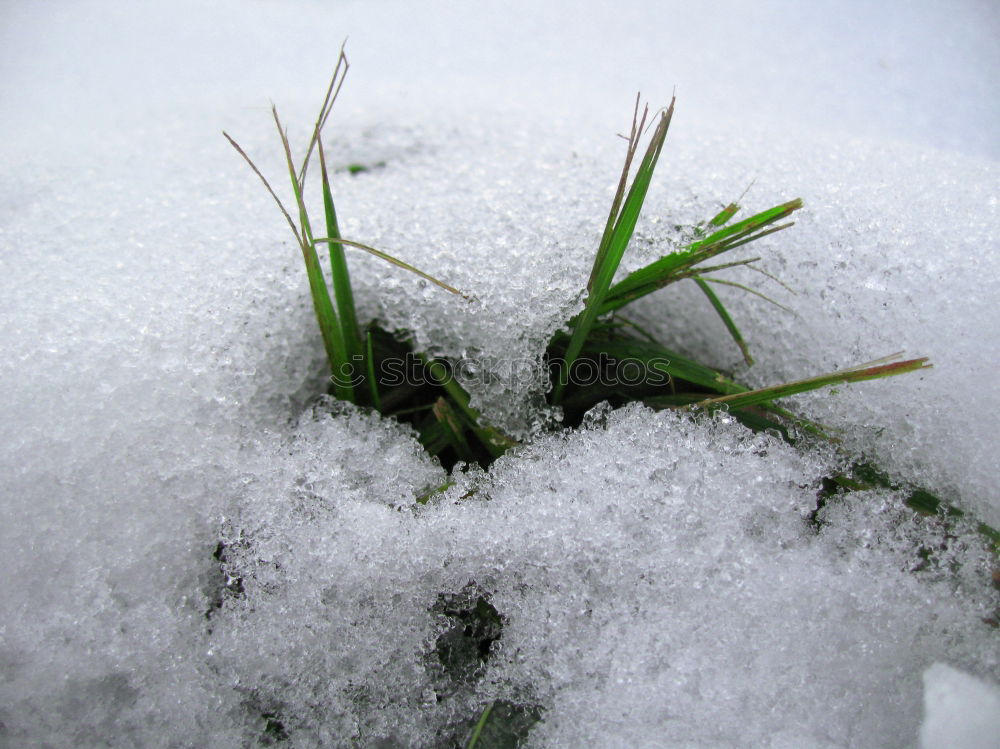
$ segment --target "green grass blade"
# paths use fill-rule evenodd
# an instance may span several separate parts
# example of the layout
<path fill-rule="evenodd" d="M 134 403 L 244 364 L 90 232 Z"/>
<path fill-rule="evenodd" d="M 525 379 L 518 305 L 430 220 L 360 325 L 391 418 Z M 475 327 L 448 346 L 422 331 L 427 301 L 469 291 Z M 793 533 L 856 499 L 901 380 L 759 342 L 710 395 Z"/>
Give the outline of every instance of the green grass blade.
<path fill-rule="evenodd" d="M 465 749 L 475 749 L 479 741 L 482 732 L 496 703 L 492 701 L 483 711 L 473 730 L 468 742 Z"/>
<path fill-rule="evenodd" d="M 336 65 L 329 84 L 305 155 L 297 178 L 300 186 L 304 189 L 305 178 L 312 153 L 319 141 L 321 133 L 332 110 L 348 72 L 350 66 L 345 52 L 346 40 L 341 48 Z"/>
<path fill-rule="evenodd" d="M 459 290 L 413 266 L 371 246 L 341 237 L 332 238 L 328 237 L 322 237 L 312 240 L 316 243 L 330 243 L 354 247 L 365 251 L 385 261 L 419 276 L 452 293 L 471 301 L 473 297 L 465 294 Z"/>
<path fill-rule="evenodd" d="M 851 466 L 849 475 L 842 474 L 831 477 L 831 481 L 839 488 L 848 492 L 857 491 L 868 491 L 875 488 L 884 488 L 898 491 L 905 488 L 892 480 L 872 463 L 856 463 Z M 966 515 L 964 511 L 949 504 L 925 489 L 917 487 L 911 489 L 905 502 L 908 507 L 923 515 L 934 515 L 947 518 L 960 518 Z M 982 522 L 976 522 L 976 530 L 985 537 L 994 554 L 1000 555 L 1000 531 Z"/>
<path fill-rule="evenodd" d="M 276 108 L 272 107 L 272 112 L 283 146 L 290 177 L 299 211 L 299 222 L 301 233 L 301 245 L 317 318 L 326 351 L 334 376 L 334 389 L 336 398 L 355 403 L 353 385 L 344 382 L 343 375 L 350 371 L 341 332 L 340 324 L 330 298 L 317 253 L 309 219 L 302 195 L 302 190 L 297 178 L 288 139 L 279 119 Z"/>
<path fill-rule="evenodd" d="M 362 359 L 361 340 L 348 268 L 343 246 L 337 242 L 328 243 L 331 267 L 332 283 L 343 339 L 346 359 L 360 372 Z M 340 237 L 335 207 L 332 195 L 322 140 L 317 137 L 317 147 L 319 155 L 325 218 L 327 235 L 332 238 Z"/>
<path fill-rule="evenodd" d="M 731 203 L 709 221 L 710 226 L 721 227 L 728 223 L 735 214 L 739 211 L 740 207 L 735 203 Z"/>
<path fill-rule="evenodd" d="M 715 232 L 707 237 L 692 243 L 680 251 L 665 256 L 634 272 L 625 278 L 610 291 L 611 296 L 619 294 L 632 288 L 656 282 L 680 269 L 686 269 L 709 258 L 758 238 L 757 233 L 788 216 L 803 206 L 801 200 L 797 199 L 769 209 Z"/>
<path fill-rule="evenodd" d="M 787 312 L 792 313 L 791 309 L 759 291 L 751 287 L 730 280 L 704 276 L 694 276 L 706 282 L 734 287 L 754 295 Z"/>
<path fill-rule="evenodd" d="M 633 116 L 631 132 L 628 138 L 628 144 L 625 161 L 612 205 L 593 265 L 592 272 L 587 285 L 588 292 L 592 291 L 599 270 L 603 265 L 608 250 L 609 242 L 619 215 L 621 205 L 628 183 L 628 178 L 634 156 L 637 151 L 638 146 L 648 113 L 648 107 L 645 107 L 640 121 L 638 113 L 641 94 L 637 94 Z"/>
<path fill-rule="evenodd" d="M 584 311 L 576 323 L 563 363 L 564 373 L 569 373 L 601 309 L 603 302 L 632 235 L 665 140 L 674 109 L 674 100 L 668 109 L 662 114 L 616 220 L 613 229 L 599 248 L 592 276 L 593 280 Z M 553 406 L 559 404 L 565 386 L 561 377 L 557 382 L 552 397 Z"/>
<path fill-rule="evenodd" d="M 729 226 L 722 228 L 699 242 L 695 243 L 698 248 L 719 244 L 736 237 L 744 237 L 762 228 L 785 218 L 802 207 L 802 199 L 796 199 L 774 207 Z"/>
<path fill-rule="evenodd" d="M 432 456 L 438 456 L 449 447 L 451 446 L 452 442 L 446 426 L 435 418 L 428 423 L 424 423 L 419 428 L 419 442 L 427 453 Z"/>
<path fill-rule="evenodd" d="M 602 353 L 617 360 L 634 360 L 649 369 L 721 394 L 730 394 L 746 392 L 747 388 L 732 381 L 719 371 L 683 356 L 655 342 L 627 338 L 605 339 L 592 338 L 587 341 L 582 349 L 582 353 L 592 357 Z"/>
<path fill-rule="evenodd" d="M 608 291 L 608 305 L 617 308 L 677 280 L 680 275 L 707 259 L 789 227 L 791 223 L 775 227 L 771 225 L 785 218 L 802 206 L 801 200 L 797 199 L 772 208 L 716 232 L 704 239 L 697 241 L 680 251 L 666 256 L 630 274 Z"/>
<path fill-rule="evenodd" d="M 516 749 L 525 745 L 532 728 L 541 719 L 542 709 L 537 705 L 512 703 L 505 700 L 495 700 L 486 705 L 475 724 L 465 745 L 465 749 Z"/>
<path fill-rule="evenodd" d="M 378 389 L 378 384 L 375 371 L 375 362 L 373 348 L 373 342 L 370 330 L 367 335 L 366 364 L 366 370 L 368 381 L 372 405 L 377 411 L 381 412 L 382 408 L 381 401 Z"/>
<path fill-rule="evenodd" d="M 433 413 L 438 422 L 442 426 L 444 433 L 459 459 L 471 464 L 475 460 L 475 456 L 464 435 L 464 429 L 456 413 L 446 398 L 440 396 L 433 406 Z"/>
<path fill-rule="evenodd" d="M 417 496 L 415 500 L 418 504 L 426 504 L 433 497 L 443 493 L 455 485 L 455 481 L 450 480 L 436 487 L 430 489 Z"/>
<path fill-rule="evenodd" d="M 423 355 L 420 355 L 431 377 L 440 384 L 465 418 L 470 428 L 489 453 L 494 457 L 498 457 L 519 443 L 500 431 L 486 424 L 480 413 L 469 405 L 470 397 L 443 365 Z"/>
<path fill-rule="evenodd" d="M 742 353 L 744 360 L 748 366 L 752 366 L 754 362 L 744 338 L 725 307 L 721 301 L 705 280 L 697 276 L 693 279 L 708 299 Z"/>
<path fill-rule="evenodd" d="M 775 400 L 838 384 L 846 384 L 898 375 L 929 368 L 928 359 L 924 357 L 915 359 L 863 368 L 856 368 L 832 373 L 780 385 L 698 401 L 693 407 L 716 407 L 725 405 L 732 409 L 768 404 Z"/>
<path fill-rule="evenodd" d="M 664 257 L 634 272 L 610 289 L 601 310 L 601 314 L 609 313 L 670 284 L 702 272 L 696 265 L 713 257 L 792 226 L 792 222 L 764 229 L 758 227 L 716 242 L 699 241 L 681 251 Z M 714 270 L 748 264 L 744 260 L 721 266 L 715 266 Z"/>
<path fill-rule="evenodd" d="M 828 441 L 839 441 L 830 432 L 829 428 L 801 417 L 772 403 L 744 408 L 731 408 L 728 412 L 742 423 L 755 431 L 763 431 L 769 429 L 776 429 L 785 440 L 794 443 L 795 439 L 787 429 L 787 425 L 792 424 L 804 431 Z M 683 409 L 696 406 L 705 400 L 704 394 L 694 393 L 679 393 L 671 395 L 655 395 L 643 397 L 642 402 L 653 409 Z"/>
<path fill-rule="evenodd" d="M 677 280 L 699 276 L 704 277 L 704 274 L 712 272 L 750 265 L 761 260 L 761 256 L 753 257 L 710 266 L 699 266 L 693 269 L 685 271 L 676 275 Z"/>

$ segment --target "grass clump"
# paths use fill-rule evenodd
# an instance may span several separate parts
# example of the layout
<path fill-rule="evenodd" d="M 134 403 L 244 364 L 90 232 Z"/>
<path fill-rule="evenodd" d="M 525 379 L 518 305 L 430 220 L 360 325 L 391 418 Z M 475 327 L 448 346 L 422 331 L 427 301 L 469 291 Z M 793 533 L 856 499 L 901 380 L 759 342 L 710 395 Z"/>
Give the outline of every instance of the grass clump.
<path fill-rule="evenodd" d="M 727 374 L 671 351 L 620 314 L 627 305 L 671 284 L 690 278 L 702 291 L 749 364 L 754 363 L 744 336 L 712 287 L 713 283 L 735 286 L 761 296 L 758 291 L 715 275 L 729 268 L 745 266 L 766 274 L 754 265 L 759 258 L 709 262 L 730 251 L 792 226 L 788 218 L 803 205 L 794 199 L 734 222 L 741 207 L 734 202 L 695 228 L 691 243 L 616 281 L 616 275 L 633 234 L 669 130 L 676 102 L 651 117 L 647 106 L 641 110 L 637 96 L 623 167 L 587 284 L 584 310 L 552 337 L 546 355 L 553 386 L 548 403 L 561 411 L 564 425 L 577 426 L 587 411 L 606 400 L 614 407 L 638 400 L 653 408 L 726 409 L 752 429 L 776 429 L 788 438 L 790 423 L 819 434 L 823 431 L 775 404 L 781 398 L 824 387 L 916 371 L 928 366 L 926 359 L 875 363 L 754 391 L 732 380 Z M 364 329 L 358 323 L 345 247 L 364 251 L 435 284 L 444 291 L 466 297 L 461 291 L 392 255 L 341 235 L 322 135 L 350 66 L 342 50 L 299 167 L 276 108 L 272 108 L 292 188 L 295 218 L 248 155 L 228 134 L 224 135 L 255 172 L 280 209 L 301 250 L 317 320 L 331 372 L 331 394 L 341 400 L 367 407 L 413 424 L 425 449 L 449 468 L 459 461 L 486 466 L 518 443 L 487 422 L 471 404 L 470 396 L 453 377 L 450 362 L 432 359 L 415 351 L 411 341 L 373 324 Z M 306 179 L 314 153 L 318 158 L 324 232 L 315 232 L 306 203 Z M 328 283 L 318 254 L 321 246 L 329 255 L 330 279 Z M 639 376 L 622 378 L 623 366 Z M 640 159 L 642 140 L 652 130 Z"/>
<path fill-rule="evenodd" d="M 515 443 L 485 423 L 478 412 L 469 405 L 469 395 L 452 379 L 443 364 L 415 354 L 412 343 L 373 324 L 363 331 L 357 318 L 345 247 L 362 250 L 424 279 L 450 293 L 465 296 L 461 291 L 396 257 L 368 245 L 341 236 L 322 139 L 322 134 L 350 66 L 342 49 L 301 163 L 297 169 L 289 141 L 275 106 L 271 111 L 281 142 L 295 203 L 296 219 L 246 152 L 225 132 L 225 137 L 250 166 L 280 209 L 302 253 L 314 309 L 331 373 L 331 394 L 343 401 L 373 408 L 386 415 L 406 420 L 416 427 L 425 448 L 449 467 L 458 461 L 488 463 Z M 305 200 L 308 170 L 314 153 L 318 155 L 325 232 L 316 233 Z M 328 285 L 318 253 L 322 245 L 329 255 L 330 281 Z M 355 175 L 369 169 L 361 165 L 350 165 L 347 171 Z"/>
<path fill-rule="evenodd" d="M 696 227 L 686 245 L 618 279 L 618 271 L 631 240 L 671 124 L 676 102 L 652 115 L 636 98 L 622 170 L 586 285 L 584 307 L 550 341 L 545 354 L 552 387 L 547 400 L 566 426 L 578 426 L 595 406 L 605 402 L 614 407 L 637 401 L 655 409 L 724 410 L 753 430 L 774 430 L 791 442 L 804 433 L 829 438 L 824 427 L 800 418 L 778 404 L 781 399 L 818 389 L 920 371 L 930 366 L 926 358 L 900 360 L 900 355 L 791 382 L 751 390 L 728 374 L 669 349 L 621 313 L 633 302 L 677 282 L 689 279 L 699 288 L 724 325 L 747 365 L 754 363 L 746 338 L 712 286 L 730 285 L 772 301 L 752 288 L 717 275 L 733 267 L 747 267 L 767 276 L 755 263 L 759 257 L 729 260 L 720 256 L 792 226 L 791 216 L 803 207 L 800 199 L 789 200 L 738 220 L 741 206 L 732 202 Z M 225 137 L 253 169 L 280 209 L 302 253 L 316 317 L 331 372 L 331 394 L 337 398 L 412 424 L 424 449 L 449 469 L 459 462 L 486 466 L 519 443 L 489 423 L 472 405 L 470 395 L 452 375 L 451 363 L 419 353 L 409 338 L 373 324 L 362 327 L 357 317 L 346 249 L 362 250 L 438 286 L 442 292 L 470 298 L 458 289 L 392 255 L 341 235 L 322 134 L 350 66 L 342 50 L 301 162 L 297 162 L 276 109 L 272 109 L 294 197 L 294 210 L 289 211 L 247 153 L 227 133 Z M 495 641 L 501 638 L 504 618 L 483 594 L 474 589 L 440 600 L 437 612 L 453 622 L 435 646 L 441 668 L 455 684 L 475 681 Z M 541 715 L 538 705 L 491 701 L 469 722 L 468 747 L 517 746 Z M 829 478 L 819 502 L 830 501 L 839 494 L 873 488 L 899 488 L 876 467 L 858 464 L 850 473 Z M 324 229 L 315 231 L 306 203 L 307 176 L 314 154 L 318 163 Z M 946 515 L 958 513 L 927 492 L 915 489 L 907 503 L 917 511 Z M 285 730 L 275 711 L 261 711 L 270 732 L 283 739 Z M 984 525 L 979 528 L 997 546 L 1000 534 Z M 366 172 L 370 167 L 356 163 L 346 168 L 351 175 Z M 329 280 L 320 261 L 320 247 L 328 254 Z M 419 498 L 422 502 L 450 486 L 450 482 Z M 621 376 L 629 367 L 636 377 Z"/>

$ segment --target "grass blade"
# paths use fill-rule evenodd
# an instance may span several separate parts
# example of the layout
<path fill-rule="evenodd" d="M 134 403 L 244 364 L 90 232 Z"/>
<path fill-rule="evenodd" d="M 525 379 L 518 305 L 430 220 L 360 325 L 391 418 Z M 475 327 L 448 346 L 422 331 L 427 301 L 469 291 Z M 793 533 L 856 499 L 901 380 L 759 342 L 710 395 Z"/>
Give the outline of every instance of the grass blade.
<path fill-rule="evenodd" d="M 474 298 L 417 268 L 371 246 L 358 242 L 340 237 L 332 238 L 326 236 L 312 240 L 316 243 L 332 243 L 354 247 L 365 251 L 385 261 L 419 276 L 452 293 L 471 301 Z"/>
<path fill-rule="evenodd" d="M 325 95 L 321 109 L 314 127 L 313 133 L 298 175 L 298 183 L 304 190 L 305 178 L 312 153 L 319 142 L 320 135 L 332 110 L 348 72 L 350 65 L 345 53 L 346 39 L 341 48 L 336 65 Z"/>
<path fill-rule="evenodd" d="M 440 384 L 465 418 L 470 428 L 489 453 L 494 457 L 498 457 L 519 443 L 493 427 L 486 425 L 480 413 L 469 405 L 470 397 L 443 365 L 420 354 L 431 377 Z"/>
<path fill-rule="evenodd" d="M 791 226 L 791 222 L 776 226 L 772 226 L 802 207 L 802 200 L 796 199 L 767 210 L 722 229 L 701 240 L 692 243 L 682 250 L 666 256 L 632 273 L 609 290 L 601 312 L 603 314 L 617 309 L 682 278 L 690 276 L 694 267 L 708 259 Z"/>
<path fill-rule="evenodd" d="M 370 330 L 367 335 L 366 369 L 372 405 L 377 411 L 382 412 L 382 408 L 375 371 L 375 364 L 372 335 Z"/>
<path fill-rule="evenodd" d="M 647 369 L 687 382 L 720 394 L 732 394 L 745 392 L 747 388 L 732 381 L 719 371 L 678 354 L 656 342 L 625 338 L 605 339 L 589 338 L 581 350 L 583 354 L 593 357 L 602 354 L 617 360 L 634 360 Z"/>
<path fill-rule="evenodd" d="M 607 232 L 598 251 L 591 277 L 593 281 L 584 311 L 577 321 L 564 360 L 565 372 L 568 374 L 600 312 L 603 302 L 632 235 L 654 171 L 660 155 L 673 114 L 675 101 L 672 101 L 668 109 L 662 113 L 634 179 L 611 231 Z M 552 398 L 553 405 L 559 405 L 564 388 L 564 381 L 562 377 L 557 381 Z"/>
<path fill-rule="evenodd" d="M 436 487 L 427 490 L 415 498 L 416 503 L 423 505 L 426 504 L 433 497 L 443 493 L 455 485 L 455 481 L 450 480 Z"/>
<path fill-rule="evenodd" d="M 714 227 L 721 227 L 728 223 L 735 214 L 739 211 L 740 207 L 735 203 L 731 203 L 709 221 L 709 224 Z"/>
<path fill-rule="evenodd" d="M 475 749 L 479 741 L 480 736 L 496 703 L 491 701 L 483 711 L 473 730 L 465 749 Z"/>
<path fill-rule="evenodd" d="M 259 178 L 285 218 L 303 254 L 314 309 L 328 359 L 333 372 L 343 372 L 343 345 L 340 325 L 333 307 L 309 228 L 308 216 L 301 200 L 301 190 L 292 172 L 292 180 L 302 224 L 300 229 L 270 184 L 253 161 L 232 137 L 223 131 L 224 136 Z M 277 110 L 272 109 L 289 165 L 291 157 L 287 139 L 278 119 Z M 353 401 L 353 388 L 341 386 L 335 382 L 335 392 L 338 398 Z"/>
<path fill-rule="evenodd" d="M 921 358 L 863 368 L 854 368 L 775 386 L 702 400 L 688 407 L 704 408 L 709 407 L 727 406 L 731 409 L 745 408 L 749 406 L 768 404 L 775 400 L 837 384 L 846 384 L 898 375 L 929 368 L 928 358 Z"/>
<path fill-rule="evenodd" d="M 446 398 L 440 396 L 433 406 L 433 414 L 441 426 L 446 437 L 459 459 L 469 463 L 475 462 L 475 456 L 465 437 L 464 430 L 458 416 Z"/>
<path fill-rule="evenodd" d="M 721 301 L 705 280 L 697 276 L 693 279 L 708 299 L 726 327 L 730 335 L 739 348 L 747 365 L 752 366 L 754 362 L 744 338 Z"/>
<path fill-rule="evenodd" d="M 288 139 L 279 119 L 276 107 L 272 107 L 272 113 L 284 150 L 289 174 L 299 211 L 300 241 L 317 318 L 326 351 L 334 376 L 333 382 L 336 398 L 355 403 L 353 388 L 350 380 L 345 384 L 343 375 L 350 372 L 339 321 L 331 301 L 317 253 L 307 210 L 304 203 L 301 187 L 297 179 Z"/>
<path fill-rule="evenodd" d="M 267 180 L 252 160 L 233 138 L 227 133 L 223 131 L 224 136 L 232 146 L 248 164 L 252 170 L 259 178 L 285 218 L 298 244 L 302 244 L 301 236 L 298 228 L 287 210 Z"/>
<path fill-rule="evenodd" d="M 447 428 L 443 423 L 435 419 L 419 428 L 419 441 L 427 454 L 438 457 L 452 444 Z"/>
<path fill-rule="evenodd" d="M 340 243 L 328 242 L 331 267 L 332 283 L 345 350 L 345 358 L 360 369 L 362 359 L 361 340 L 348 268 L 343 247 Z M 317 136 L 317 145 L 319 154 L 326 229 L 327 236 L 339 239 L 340 235 L 329 179 L 322 140 Z"/>
<path fill-rule="evenodd" d="M 587 287 L 588 292 L 592 291 L 598 271 L 602 267 L 608 250 L 610 238 L 619 215 L 621 204 L 628 182 L 628 178 L 634 156 L 637 151 L 639 142 L 648 114 L 648 107 L 644 108 L 641 121 L 638 116 L 640 94 L 637 93 L 631 131 L 629 135 L 625 161 L 607 222 L 599 246 Z"/>
<path fill-rule="evenodd" d="M 740 289 L 748 293 L 752 294 L 789 313 L 793 312 L 790 308 L 782 304 L 753 288 L 730 280 L 704 276 L 692 276 L 706 282 L 725 285 Z"/>

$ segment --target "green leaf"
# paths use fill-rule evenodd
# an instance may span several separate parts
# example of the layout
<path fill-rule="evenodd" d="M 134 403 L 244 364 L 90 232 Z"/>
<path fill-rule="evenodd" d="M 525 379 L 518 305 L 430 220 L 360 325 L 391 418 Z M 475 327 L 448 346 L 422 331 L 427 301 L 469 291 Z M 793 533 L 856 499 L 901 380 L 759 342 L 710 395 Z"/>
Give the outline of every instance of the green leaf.
<path fill-rule="evenodd" d="M 279 119 L 276 107 L 272 107 L 272 112 L 284 150 L 291 183 L 299 210 L 300 239 L 315 310 L 326 350 L 334 375 L 334 389 L 337 399 L 355 403 L 353 387 L 350 383 L 344 384 L 344 377 L 350 370 L 339 321 L 331 301 L 317 253 L 308 214 L 303 197 L 302 188 L 296 175 L 288 139 Z"/>
<path fill-rule="evenodd" d="M 611 229 L 606 231 L 598 250 L 591 276 L 590 290 L 584 311 L 577 321 L 564 358 L 565 371 L 569 372 L 601 310 L 602 305 L 632 235 L 654 171 L 664 143 L 674 110 L 674 100 L 668 109 L 662 113 L 631 186 Z M 565 387 L 561 378 L 555 386 L 552 398 L 553 405 L 559 405 Z M 637 127 L 633 127 L 633 137 L 630 141 L 630 154 L 634 152 Z M 627 159 L 626 170 L 631 158 L 631 154 Z M 613 223 L 609 216 L 608 227 Z M 611 216 L 615 214 L 614 204 Z"/>
<path fill-rule="evenodd" d="M 345 350 L 345 357 L 360 371 L 362 359 L 361 340 L 348 268 L 343 246 L 331 241 L 328 245 L 330 260 L 333 290 L 336 302 Z M 320 162 L 324 208 L 327 235 L 332 238 L 340 237 L 336 211 L 332 195 L 322 141 L 317 135 L 317 143 Z"/>
<path fill-rule="evenodd" d="M 600 314 L 606 314 L 670 284 L 698 273 L 695 266 L 713 257 L 776 232 L 791 227 L 792 223 L 773 225 L 802 207 L 802 201 L 797 199 L 772 208 L 717 231 L 705 238 L 692 243 L 682 250 L 663 257 L 630 274 L 609 290 Z"/>
<path fill-rule="evenodd" d="M 727 406 L 731 409 L 744 408 L 749 406 L 767 404 L 775 400 L 837 384 L 846 384 L 898 375 L 932 367 L 926 357 L 904 361 L 861 368 L 855 368 L 779 385 L 703 400 L 689 406 L 701 408 Z"/>
<path fill-rule="evenodd" d="M 731 336 L 741 351 L 744 359 L 748 366 L 752 366 L 754 362 L 747 345 L 740 331 L 732 319 L 722 302 L 710 287 L 706 281 L 699 276 L 693 277 L 696 283 L 709 300 L 715 310 L 723 322 Z"/>

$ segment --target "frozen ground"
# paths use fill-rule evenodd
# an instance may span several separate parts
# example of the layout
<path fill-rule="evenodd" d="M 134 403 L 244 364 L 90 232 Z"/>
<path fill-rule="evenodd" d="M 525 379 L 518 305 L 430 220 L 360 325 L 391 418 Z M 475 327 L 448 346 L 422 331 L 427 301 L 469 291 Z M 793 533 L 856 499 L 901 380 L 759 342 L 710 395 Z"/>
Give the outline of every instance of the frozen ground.
<path fill-rule="evenodd" d="M 152 4 L 130 9 L 113 2 L 0 4 L 0 160 L 0 317 L 2 321 L 0 593 L 0 744 L 15 746 L 245 746 L 288 738 L 291 746 L 447 746 L 491 698 L 541 709 L 531 746 L 937 747 L 998 734 L 969 707 L 994 702 L 1000 667 L 990 560 L 970 530 L 948 538 L 936 524 L 900 512 L 892 494 L 859 496 L 809 523 L 818 482 L 839 458 L 795 451 L 721 421 L 695 422 L 633 408 L 601 416 L 579 433 L 546 435 L 485 473 L 465 473 L 439 502 L 414 510 L 414 495 L 445 478 L 401 427 L 348 409 L 306 409 L 323 382 L 321 355 L 298 257 L 268 200 L 218 133 L 225 127 L 278 176 L 266 97 L 275 99 L 300 142 L 342 38 L 349 35 L 353 68 L 334 122 L 336 160 L 386 164 L 337 186 L 346 235 L 392 250 L 479 297 L 478 305 L 461 304 L 365 258 L 353 265 L 366 314 L 415 330 L 422 346 L 444 353 L 535 360 L 553 328 L 576 308 L 618 169 L 634 90 L 663 103 L 677 85 L 678 111 L 630 263 L 667 249 L 676 224 L 703 219 L 754 181 L 748 209 L 803 196 L 799 225 L 764 244 L 765 265 L 800 293 L 771 288 L 794 316 L 738 294 L 727 295 L 760 363 L 741 376 L 756 384 L 791 379 L 905 349 L 934 359 L 929 373 L 800 400 L 801 411 L 845 430 L 847 446 L 1000 526 L 994 472 L 1000 398 L 989 377 L 998 357 L 998 12 L 992 4 L 765 3 L 531 4 L 478 14 L 441 4 L 226 2 Z M 737 360 L 710 308 L 679 288 L 653 298 L 638 312 L 668 343 L 729 367 Z M 445 671 L 435 653 L 456 623 L 442 609 L 445 596 L 489 597 L 504 622 L 484 671 Z M 503 382 L 475 393 L 494 420 L 527 430 L 539 392 Z M 222 566 L 243 588 L 228 587 L 214 556 L 221 536 L 227 544 Z M 918 546 L 936 549 L 936 565 L 922 565 Z"/>

